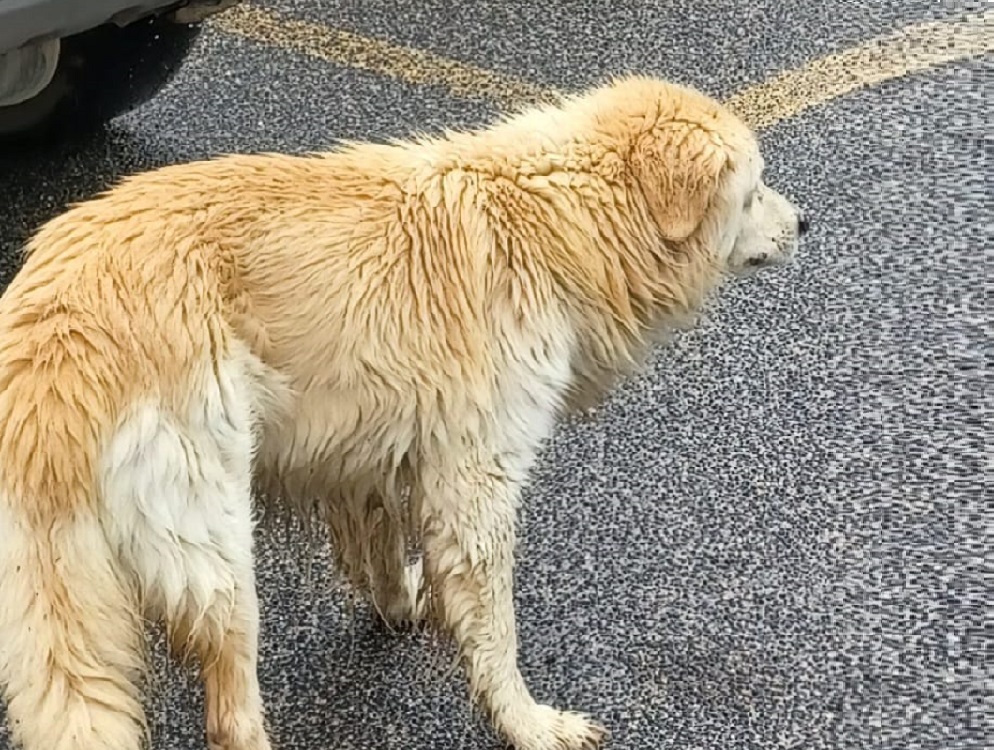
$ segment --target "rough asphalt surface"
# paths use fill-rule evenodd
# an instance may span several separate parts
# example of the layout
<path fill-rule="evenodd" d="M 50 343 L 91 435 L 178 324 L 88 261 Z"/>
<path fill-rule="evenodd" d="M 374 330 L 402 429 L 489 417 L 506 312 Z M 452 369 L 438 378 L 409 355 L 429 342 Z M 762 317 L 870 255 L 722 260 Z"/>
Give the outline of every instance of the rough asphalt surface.
<path fill-rule="evenodd" d="M 610 749 L 980 750 L 991 735 L 990 673 L 981 656 L 990 650 L 990 495 L 985 486 L 990 429 L 982 397 L 990 325 L 983 258 L 991 244 L 989 161 L 983 166 L 994 59 L 986 58 L 891 82 L 818 108 L 762 134 L 771 181 L 803 205 L 814 225 L 794 266 L 727 287 L 700 326 L 659 351 L 646 372 L 620 388 L 591 420 L 564 423 L 545 453 L 526 501 L 517 581 L 523 670 L 538 699 L 597 714 L 613 731 Z M 776 72 L 921 19 L 950 16 L 982 3 L 892 0 L 874 2 L 771 0 L 632 2 L 322 2 L 281 0 L 278 9 L 564 88 L 579 87 L 611 71 L 657 72 L 722 96 Z M 228 151 L 310 149 L 343 137 L 380 137 L 487 120 L 492 107 L 249 43 L 211 31 L 172 86 L 83 147 L 6 160 L 0 168 L 0 278 L 10 281 L 20 242 L 41 220 L 128 172 Z M 362 606 L 350 611 L 342 594 L 325 584 L 325 557 L 302 552 L 297 532 L 270 528 L 260 533 L 259 560 L 263 603 L 262 683 L 276 747 L 282 750 L 488 750 L 500 744 L 469 707 L 461 676 L 448 671 L 451 651 L 425 637 L 388 635 Z M 202 750 L 202 691 L 187 673 L 167 662 L 157 633 L 153 640 L 156 677 L 148 702 L 155 750 Z"/>

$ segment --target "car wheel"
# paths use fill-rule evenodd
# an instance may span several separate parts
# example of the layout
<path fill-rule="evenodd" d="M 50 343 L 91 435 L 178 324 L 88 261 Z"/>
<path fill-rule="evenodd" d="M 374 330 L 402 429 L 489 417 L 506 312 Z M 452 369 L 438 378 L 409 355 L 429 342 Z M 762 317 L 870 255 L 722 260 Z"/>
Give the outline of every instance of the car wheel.
<path fill-rule="evenodd" d="M 167 83 L 179 68 L 200 31 L 200 24 L 180 24 L 162 17 L 149 17 L 121 27 L 109 23 L 63 39 L 56 69 L 47 85 L 30 98 L 9 106 L 0 106 L 0 146 L 54 138 L 66 139 L 87 134 L 113 118 L 147 101 Z"/>

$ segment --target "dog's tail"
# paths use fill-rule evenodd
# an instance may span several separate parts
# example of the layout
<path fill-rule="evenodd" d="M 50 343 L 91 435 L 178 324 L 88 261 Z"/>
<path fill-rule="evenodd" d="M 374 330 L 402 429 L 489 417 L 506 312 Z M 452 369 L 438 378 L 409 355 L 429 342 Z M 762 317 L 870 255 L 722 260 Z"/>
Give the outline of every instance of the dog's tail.
<path fill-rule="evenodd" d="M 143 665 L 143 640 L 134 591 L 115 563 L 114 554 L 95 515 L 87 508 L 45 524 L 29 521 L 20 503 L 13 503 L 0 486 L 0 683 L 7 699 L 9 723 L 15 742 L 28 750 L 139 750 L 147 736 L 138 683 Z"/>

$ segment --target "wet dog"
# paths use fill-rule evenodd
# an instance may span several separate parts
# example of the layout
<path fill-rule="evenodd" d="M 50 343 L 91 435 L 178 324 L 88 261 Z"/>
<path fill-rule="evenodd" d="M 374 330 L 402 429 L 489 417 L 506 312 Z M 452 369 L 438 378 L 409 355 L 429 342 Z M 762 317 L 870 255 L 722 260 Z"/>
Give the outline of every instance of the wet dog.
<path fill-rule="evenodd" d="M 591 718 L 536 703 L 518 670 L 512 584 L 516 508 L 537 451 L 564 407 L 595 400 L 641 361 L 655 336 L 698 306 L 727 273 L 790 259 L 804 225 L 794 205 L 762 182 L 763 160 L 751 130 L 714 100 L 694 91 L 645 77 L 629 77 L 510 116 L 481 130 L 386 144 L 348 143 L 329 153 L 300 156 L 235 155 L 141 173 L 50 221 L 28 243 L 25 264 L 0 301 L 0 673 L 14 736 L 27 750 L 138 750 L 145 730 L 140 693 L 142 618 L 164 619 L 175 651 L 198 662 L 205 685 L 207 733 L 212 750 L 269 750 L 257 674 L 258 607 L 253 565 L 253 502 L 284 503 L 326 522 L 340 569 L 388 621 L 425 620 L 446 629 L 458 645 L 472 691 L 499 731 L 517 750 L 573 750 L 597 747 L 605 731 Z M 424 551 L 421 566 L 406 564 L 411 541 Z"/>

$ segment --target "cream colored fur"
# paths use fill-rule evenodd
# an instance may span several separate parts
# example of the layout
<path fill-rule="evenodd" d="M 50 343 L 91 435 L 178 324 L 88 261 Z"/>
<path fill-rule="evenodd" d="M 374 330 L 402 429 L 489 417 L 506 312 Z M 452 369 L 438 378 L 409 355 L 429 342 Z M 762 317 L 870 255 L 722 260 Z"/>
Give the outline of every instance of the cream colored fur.
<path fill-rule="evenodd" d="M 792 205 L 761 182 L 762 161 L 754 137 L 735 117 L 701 94 L 653 79 L 620 79 L 555 105 L 518 114 L 477 132 L 378 145 L 352 143 L 328 154 L 231 156 L 140 174 L 49 222 L 30 241 L 24 266 L 0 301 L 0 672 L 14 737 L 27 750 L 138 750 L 145 728 L 140 702 L 141 617 L 164 619 L 177 652 L 200 664 L 207 694 L 207 733 L 212 750 L 269 749 L 256 673 L 258 618 L 252 553 L 253 495 L 326 522 L 341 569 L 389 621 L 426 619 L 446 629 L 458 644 L 473 695 L 517 750 L 574 750 L 597 747 L 605 731 L 590 718 L 536 704 L 517 667 L 512 581 L 516 509 L 537 452 L 564 407 L 593 400 L 640 361 L 654 336 L 697 307 L 726 271 L 790 257 L 798 241 L 798 216 Z M 423 549 L 423 569 L 406 564 L 411 543 Z"/>

